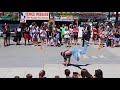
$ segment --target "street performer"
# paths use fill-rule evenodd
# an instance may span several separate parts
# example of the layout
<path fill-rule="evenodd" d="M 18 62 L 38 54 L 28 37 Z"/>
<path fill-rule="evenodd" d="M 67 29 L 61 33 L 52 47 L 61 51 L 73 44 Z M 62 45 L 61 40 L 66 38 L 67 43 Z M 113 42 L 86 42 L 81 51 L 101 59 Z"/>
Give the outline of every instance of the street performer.
<path fill-rule="evenodd" d="M 72 48 L 63 52 L 61 52 L 61 56 L 63 56 L 64 60 L 64 61 L 66 64 L 66 66 L 70 65 L 70 59 L 72 55 L 73 55 L 76 60 L 79 61 L 81 57 L 81 55 L 85 55 L 87 50 L 88 44 L 88 42 L 86 40 L 83 48 L 83 49 L 76 48 Z"/>

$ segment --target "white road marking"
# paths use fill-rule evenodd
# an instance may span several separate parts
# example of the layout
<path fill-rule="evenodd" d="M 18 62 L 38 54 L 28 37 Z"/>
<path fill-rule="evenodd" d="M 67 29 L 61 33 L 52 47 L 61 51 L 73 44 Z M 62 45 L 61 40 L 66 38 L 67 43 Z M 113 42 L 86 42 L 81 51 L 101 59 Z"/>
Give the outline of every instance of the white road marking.
<path fill-rule="evenodd" d="M 103 55 L 99 55 L 100 58 L 105 58 L 105 56 Z"/>
<path fill-rule="evenodd" d="M 99 57 L 93 56 L 90 57 L 98 59 L 97 58 Z"/>

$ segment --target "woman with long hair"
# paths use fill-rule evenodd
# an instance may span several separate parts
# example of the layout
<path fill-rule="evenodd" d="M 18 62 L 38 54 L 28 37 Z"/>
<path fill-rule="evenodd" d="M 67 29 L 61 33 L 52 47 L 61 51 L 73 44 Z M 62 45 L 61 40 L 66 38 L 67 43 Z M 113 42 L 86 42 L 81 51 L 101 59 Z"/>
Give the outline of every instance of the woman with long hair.
<path fill-rule="evenodd" d="M 10 31 L 9 24 L 8 24 L 4 26 L 6 27 L 5 28 L 7 32 L 6 34 L 7 40 L 7 46 L 11 45 L 10 44 Z"/>
<path fill-rule="evenodd" d="M 98 43 L 98 39 L 99 33 L 98 29 L 97 29 L 93 27 L 93 40 L 95 45 L 99 44 Z"/>
<path fill-rule="evenodd" d="M 38 45 L 38 32 L 36 27 L 36 25 L 32 31 L 32 37 L 33 45 L 36 46 Z"/>
<path fill-rule="evenodd" d="M 74 44 L 77 45 L 78 43 L 78 33 L 79 29 L 78 28 L 76 24 L 73 30 L 74 38 Z"/>
<path fill-rule="evenodd" d="M 103 78 L 103 73 L 101 69 L 97 69 L 96 71 L 95 69 L 95 76 L 94 74 L 95 77 L 93 78 Z"/>
<path fill-rule="evenodd" d="M 2 26 L 3 36 L 4 42 L 4 46 L 7 46 L 7 29 L 6 31 L 5 26 Z"/>
<path fill-rule="evenodd" d="M 82 68 L 81 73 L 82 78 L 93 78 L 93 76 L 86 70 L 88 69 L 83 69 Z"/>
<path fill-rule="evenodd" d="M 42 48 L 43 45 L 45 41 L 46 37 L 46 30 L 44 26 L 40 31 L 41 43 L 40 47 Z"/>
<path fill-rule="evenodd" d="M 105 30 L 103 26 L 100 31 L 99 37 L 100 35 L 100 41 L 99 48 L 100 48 L 104 47 L 105 39 Z"/>
<path fill-rule="evenodd" d="M 72 26 L 69 26 L 70 38 L 70 44 L 72 44 L 73 38 L 74 37 L 73 30 Z"/>

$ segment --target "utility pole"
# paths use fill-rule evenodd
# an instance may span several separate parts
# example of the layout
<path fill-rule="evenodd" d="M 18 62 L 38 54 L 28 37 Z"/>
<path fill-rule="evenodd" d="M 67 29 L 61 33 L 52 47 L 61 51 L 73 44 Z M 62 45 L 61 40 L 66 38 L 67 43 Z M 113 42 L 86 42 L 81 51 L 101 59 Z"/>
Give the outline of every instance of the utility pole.
<path fill-rule="evenodd" d="M 116 12 L 116 17 L 115 26 L 117 29 L 118 25 L 118 20 L 119 14 L 120 13 Z"/>
<path fill-rule="evenodd" d="M 108 20 L 110 20 L 111 12 L 108 12 Z"/>

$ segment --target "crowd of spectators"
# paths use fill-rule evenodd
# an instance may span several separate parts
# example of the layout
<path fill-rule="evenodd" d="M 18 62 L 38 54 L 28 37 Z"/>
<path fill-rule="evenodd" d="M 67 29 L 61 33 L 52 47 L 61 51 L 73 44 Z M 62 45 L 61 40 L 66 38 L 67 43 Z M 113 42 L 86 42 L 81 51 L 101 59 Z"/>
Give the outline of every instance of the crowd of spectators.
<path fill-rule="evenodd" d="M 83 69 L 79 72 L 73 72 L 71 76 L 71 71 L 69 69 L 65 69 L 64 73 L 65 77 L 64 78 L 103 78 L 103 73 L 101 69 L 99 69 L 95 70 L 94 75 L 90 74 L 88 70 L 87 69 Z M 45 72 L 45 70 L 41 70 L 39 73 L 38 78 L 48 78 L 44 75 L 46 75 Z M 33 78 L 33 75 L 30 73 L 29 72 L 26 76 L 26 78 Z M 63 78 L 61 77 L 58 75 L 57 75 L 53 77 L 49 77 L 52 78 Z M 16 78 L 21 78 L 23 77 L 17 76 L 13 77 Z"/>

